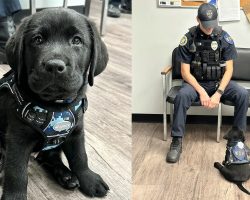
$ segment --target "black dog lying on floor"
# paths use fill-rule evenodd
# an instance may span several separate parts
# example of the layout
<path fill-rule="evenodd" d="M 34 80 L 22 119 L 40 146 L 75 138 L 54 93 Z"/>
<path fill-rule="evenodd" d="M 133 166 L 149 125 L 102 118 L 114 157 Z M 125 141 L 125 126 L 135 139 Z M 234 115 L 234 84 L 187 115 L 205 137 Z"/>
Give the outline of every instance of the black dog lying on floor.
<path fill-rule="evenodd" d="M 1 143 L 5 150 L 4 171 L 4 179 L 2 200 L 27 200 L 27 185 L 28 181 L 27 168 L 31 152 L 40 152 L 37 160 L 46 167 L 63 187 L 71 189 L 77 187 L 85 194 L 92 197 L 101 197 L 106 195 L 109 188 L 99 175 L 89 169 L 84 144 L 83 117 L 87 102 L 85 94 L 88 83 L 92 87 L 94 77 L 102 72 L 107 65 L 108 57 L 106 46 L 102 41 L 94 24 L 84 16 L 72 10 L 59 8 L 60 9 L 46 9 L 24 19 L 15 34 L 11 37 L 6 46 L 7 60 L 13 71 L 6 74 L 0 81 L 0 133 Z M 66 156 L 70 169 L 63 164 L 61 157 L 62 150 Z"/>
<path fill-rule="evenodd" d="M 250 178 L 250 151 L 248 147 L 244 143 L 245 139 L 243 131 L 240 130 L 236 128 L 232 128 L 223 138 L 229 141 L 227 143 L 227 148 L 226 152 L 225 159 L 222 164 L 224 165 L 222 165 L 218 162 L 214 162 L 214 167 L 217 168 L 224 177 L 226 179 L 231 182 L 233 182 L 244 192 L 250 195 L 250 192 L 243 187 L 242 183 L 246 181 Z"/>

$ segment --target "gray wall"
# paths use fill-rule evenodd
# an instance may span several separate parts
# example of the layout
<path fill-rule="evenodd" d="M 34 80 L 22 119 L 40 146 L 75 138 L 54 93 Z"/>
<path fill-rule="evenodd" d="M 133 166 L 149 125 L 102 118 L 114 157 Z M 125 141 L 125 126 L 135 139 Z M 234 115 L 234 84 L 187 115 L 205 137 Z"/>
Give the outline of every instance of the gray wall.
<path fill-rule="evenodd" d="M 133 29 L 132 56 L 132 64 L 133 68 L 132 77 L 132 113 L 154 114 L 158 114 L 162 113 L 162 85 L 160 73 L 163 67 L 171 64 L 171 52 L 178 45 L 181 38 L 188 30 L 192 26 L 197 25 L 196 18 L 197 12 L 197 8 L 157 8 L 155 0 L 135 0 L 133 3 L 133 12 L 132 25 Z M 241 12 L 241 20 L 233 22 L 224 22 L 220 24 L 231 36 L 234 40 L 237 47 L 241 47 L 250 48 L 250 25 L 242 10 Z M 212 110 L 204 112 L 204 108 L 192 108 L 188 113 L 202 115 L 215 114 L 217 110 Z M 228 107 L 223 107 L 223 115 L 232 115 L 232 109 Z"/>

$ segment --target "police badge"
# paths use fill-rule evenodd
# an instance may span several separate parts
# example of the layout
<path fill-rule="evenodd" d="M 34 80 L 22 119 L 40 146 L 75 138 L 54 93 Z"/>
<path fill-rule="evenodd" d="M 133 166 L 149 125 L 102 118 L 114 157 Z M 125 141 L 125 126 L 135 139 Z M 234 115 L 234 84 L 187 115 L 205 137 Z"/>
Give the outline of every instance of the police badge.
<path fill-rule="evenodd" d="M 186 36 L 184 35 L 180 41 L 180 46 L 185 46 L 186 45 L 188 40 Z"/>
<path fill-rule="evenodd" d="M 217 41 L 212 41 L 211 44 L 212 51 L 213 49 L 214 51 L 217 50 L 218 46 L 218 45 Z"/>

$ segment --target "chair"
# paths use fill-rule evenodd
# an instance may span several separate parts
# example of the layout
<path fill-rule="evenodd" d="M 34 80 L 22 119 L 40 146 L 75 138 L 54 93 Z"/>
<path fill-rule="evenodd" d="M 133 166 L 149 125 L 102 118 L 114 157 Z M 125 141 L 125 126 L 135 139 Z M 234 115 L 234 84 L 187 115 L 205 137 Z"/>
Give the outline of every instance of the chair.
<path fill-rule="evenodd" d="M 237 59 L 234 60 L 234 70 L 232 78 L 232 80 L 239 81 L 249 82 L 250 80 L 250 48 L 237 48 L 237 52 L 238 54 Z M 233 102 L 228 100 L 224 100 L 222 99 L 221 103 L 225 105 L 231 106 L 235 106 Z M 250 87 L 248 88 L 247 88 L 249 95 L 250 93 Z M 250 107 L 250 98 L 249 101 L 249 106 L 247 107 Z"/>
<path fill-rule="evenodd" d="M 181 65 L 180 61 L 177 60 L 177 55 L 178 47 L 173 50 L 172 55 L 172 66 L 169 66 L 165 67 L 161 73 L 162 77 L 163 89 L 163 120 L 164 132 L 163 139 L 167 141 L 167 103 L 171 104 L 170 105 L 170 125 L 172 124 L 173 118 L 173 106 L 175 98 L 181 87 L 180 85 L 176 86 L 173 86 L 173 82 L 182 80 L 183 82 L 181 75 L 180 70 L 181 72 Z M 221 102 L 218 107 L 218 113 L 217 134 L 217 142 L 221 141 L 220 140 L 220 136 L 221 118 L 222 117 L 221 112 Z M 191 106 L 201 106 L 200 100 L 196 102 L 193 102 Z"/>

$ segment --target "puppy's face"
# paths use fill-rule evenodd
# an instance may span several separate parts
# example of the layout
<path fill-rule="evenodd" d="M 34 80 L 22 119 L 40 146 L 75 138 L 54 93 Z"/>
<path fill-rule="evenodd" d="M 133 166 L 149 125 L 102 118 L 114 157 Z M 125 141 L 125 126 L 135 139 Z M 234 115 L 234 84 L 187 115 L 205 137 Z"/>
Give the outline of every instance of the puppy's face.
<path fill-rule="evenodd" d="M 10 54 L 18 54 L 19 61 L 13 62 L 9 61 L 11 66 L 17 73 L 20 84 L 26 83 L 32 92 L 36 94 L 42 99 L 46 101 L 51 101 L 67 99 L 74 99 L 78 95 L 79 91 L 87 80 L 87 76 L 89 73 L 89 83 L 93 86 L 93 77 L 103 71 L 107 63 L 108 57 L 106 48 L 94 26 L 88 19 L 72 10 L 66 9 L 48 9 L 37 13 L 30 17 L 24 20 L 17 32 L 7 45 L 7 56 L 10 61 Z M 17 41 L 19 39 L 22 41 Z"/>
<path fill-rule="evenodd" d="M 239 140 L 243 142 L 245 141 L 245 139 L 243 131 L 237 128 L 232 128 L 223 138 L 227 140 L 229 141 L 227 142 L 235 141 Z"/>

